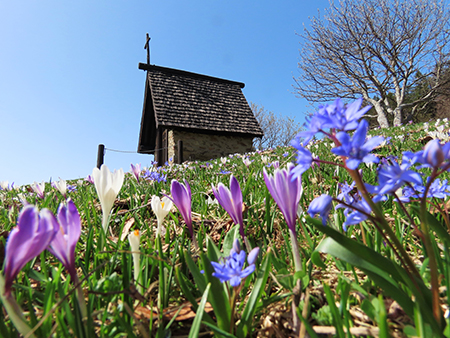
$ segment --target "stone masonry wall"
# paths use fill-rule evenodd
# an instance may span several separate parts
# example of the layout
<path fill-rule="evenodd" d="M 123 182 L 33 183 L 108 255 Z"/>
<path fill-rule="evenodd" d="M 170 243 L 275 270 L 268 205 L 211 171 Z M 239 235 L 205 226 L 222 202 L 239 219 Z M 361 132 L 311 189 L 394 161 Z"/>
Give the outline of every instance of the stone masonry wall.
<path fill-rule="evenodd" d="M 176 164 L 178 162 L 177 155 L 178 151 L 177 146 L 179 140 L 183 141 L 183 161 L 189 161 L 194 160 L 205 161 L 225 156 L 229 154 L 251 152 L 253 137 L 246 137 L 230 136 L 195 133 L 191 133 L 175 130 L 170 130 L 168 133 L 168 154 L 169 160 L 171 157 Z"/>

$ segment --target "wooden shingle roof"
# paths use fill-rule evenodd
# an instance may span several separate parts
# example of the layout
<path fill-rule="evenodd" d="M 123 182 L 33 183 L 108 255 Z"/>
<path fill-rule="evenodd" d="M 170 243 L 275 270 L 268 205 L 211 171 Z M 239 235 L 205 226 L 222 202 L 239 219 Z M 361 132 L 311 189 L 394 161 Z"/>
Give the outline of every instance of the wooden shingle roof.
<path fill-rule="evenodd" d="M 188 129 L 200 132 L 205 131 L 221 133 L 240 134 L 255 137 L 261 137 L 263 133 L 241 90 L 244 86 L 243 83 L 216 78 L 209 76 L 154 65 L 140 64 L 139 68 L 147 71 L 148 95 L 152 98 L 146 97 L 146 102 L 152 101 L 152 109 L 155 116 L 156 128 L 162 126 L 166 128 Z"/>

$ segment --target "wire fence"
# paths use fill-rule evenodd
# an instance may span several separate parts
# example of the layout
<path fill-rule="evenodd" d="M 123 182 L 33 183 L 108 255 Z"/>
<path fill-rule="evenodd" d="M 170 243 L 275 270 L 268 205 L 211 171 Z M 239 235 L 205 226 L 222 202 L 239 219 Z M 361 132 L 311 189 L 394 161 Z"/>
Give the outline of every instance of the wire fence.
<path fill-rule="evenodd" d="M 108 151 L 122 153 L 126 153 L 143 154 L 150 154 L 161 150 L 168 149 L 170 148 L 166 147 L 151 150 L 139 151 L 141 152 L 134 151 L 118 150 L 104 147 L 104 151 Z"/>
<path fill-rule="evenodd" d="M 158 148 L 151 150 L 137 151 L 119 150 L 110 148 L 106 148 L 103 144 L 98 144 L 97 162 L 97 166 L 99 169 L 104 162 L 104 158 L 106 151 L 114 152 L 119 153 L 142 154 L 155 154 L 155 160 L 158 161 L 158 165 L 162 165 L 162 159 L 164 155 L 157 156 L 158 153 L 164 150 L 169 149 L 169 147 Z M 177 144 L 177 157 L 178 163 L 183 163 L 183 143 L 180 139 Z"/>

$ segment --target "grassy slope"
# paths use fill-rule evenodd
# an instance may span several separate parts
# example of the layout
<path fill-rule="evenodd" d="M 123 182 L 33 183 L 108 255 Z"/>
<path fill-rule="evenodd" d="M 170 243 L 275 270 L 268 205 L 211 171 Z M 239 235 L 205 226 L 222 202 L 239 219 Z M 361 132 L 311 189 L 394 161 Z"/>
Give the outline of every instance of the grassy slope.
<path fill-rule="evenodd" d="M 151 195 L 170 195 L 170 180 L 189 181 L 192 191 L 192 207 L 195 231 L 200 247 L 205 250 L 205 238 L 210 237 L 220 249 L 225 235 L 234 225 L 221 206 L 208 202 L 208 197 L 213 197 L 211 186 L 223 182 L 228 187 L 230 172 L 237 177 L 243 192 L 245 230 L 252 246 L 259 246 L 263 257 L 270 247 L 273 256 L 270 276 L 262 299 L 258 304 L 252 336 L 264 333 L 274 336 L 286 336 L 291 333 L 292 321 L 290 306 L 293 284 L 293 267 L 288 234 L 283 217 L 266 189 L 262 175 L 263 168 L 273 173 L 273 163 L 278 160 L 281 168 L 296 158 L 292 148 L 277 148 L 272 150 L 243 155 L 236 155 L 207 162 L 168 166 L 156 170 L 167 176 L 167 182 L 145 181 L 138 182 L 128 173 L 113 210 L 106 250 L 96 247 L 101 223 L 101 212 L 94 186 L 85 181 L 72 182 L 78 189 L 70 194 L 82 217 L 83 229 L 76 253 L 78 270 L 92 314 L 96 335 L 110 337 L 123 333 L 140 336 L 153 336 L 161 325 L 165 327 L 181 304 L 186 303 L 186 296 L 180 289 L 173 269 L 176 265 L 184 275 L 191 294 L 198 299 L 202 295 L 198 287 L 192 280 L 183 255 L 183 249 L 193 250 L 181 217 L 175 206 L 166 219 L 165 226 L 167 231 L 163 240 L 165 287 L 161 286 L 159 257 L 155 242 L 156 219 L 150 207 Z M 360 271 L 341 261 L 322 255 L 327 268 L 320 268 L 312 263 L 311 255 L 324 236 L 303 220 L 298 222 L 298 238 L 306 274 L 304 278 L 301 305 L 307 305 L 303 313 L 318 332 L 330 333 L 334 330 L 332 309 L 324 293 L 324 284 L 330 286 L 345 325 L 352 328 L 354 336 L 377 333 L 377 320 L 367 308 L 367 300 L 376 303 L 377 296 L 384 293 Z M 70 314 L 73 304 L 69 298 L 63 300 L 62 295 L 71 293 L 73 289 L 66 273 L 50 253 L 44 252 L 38 259 L 25 267 L 16 280 L 14 292 L 22 308 L 35 311 L 35 323 L 48 312 L 49 316 L 36 332 L 44 337 L 53 331 L 58 336 L 70 336 Z M 29 188 L 24 190 L 0 191 L 0 219 L 3 246 L 9 230 L 15 226 L 17 216 L 25 200 L 42 208 L 46 207 L 55 212 L 64 197 L 47 183 L 45 199 L 38 199 Z M 325 193 L 337 196 L 339 182 L 350 181 L 343 169 L 324 165 L 308 170 L 303 176 L 303 194 L 300 205 L 304 211 L 315 196 Z M 383 130 L 384 135 L 392 138 L 390 142 L 375 151 L 381 157 L 396 156 L 407 150 L 417 151 L 423 146 L 426 136 L 423 124 Z M 423 259 L 419 244 L 411 229 L 402 220 L 394 202 L 388 201 L 383 204 L 388 218 L 420 267 Z M 141 262 L 144 292 L 139 296 L 134 286 L 129 242 L 121 237 L 131 229 L 141 229 Z M 414 324 L 394 302 L 385 296 L 384 300 L 388 313 L 388 321 L 392 335 L 401 336 L 405 325 Z M 392 249 L 380 245 L 380 239 L 367 222 L 363 227 L 351 226 L 346 235 L 360 242 L 365 228 L 368 244 L 387 257 L 393 257 Z M 167 328 L 173 337 L 187 334 L 191 326 L 193 311 L 186 311 L 185 317 L 180 317 Z M 331 143 L 325 139 L 311 145 L 311 151 L 324 160 L 332 161 L 338 160 L 330 153 Z M 366 182 L 376 184 L 375 168 L 362 165 Z M 330 220 L 329 226 L 340 228 L 345 216 L 340 209 Z M 255 276 L 247 278 L 246 287 L 240 299 L 245 304 L 246 292 L 251 290 Z M 158 298 L 163 291 L 164 315 L 158 316 Z M 252 162 L 247 167 L 242 161 L 247 156 Z M 6 320 L 6 330 L 13 330 L 11 324 Z M 378 134 L 381 130 L 374 130 L 371 134 Z"/>

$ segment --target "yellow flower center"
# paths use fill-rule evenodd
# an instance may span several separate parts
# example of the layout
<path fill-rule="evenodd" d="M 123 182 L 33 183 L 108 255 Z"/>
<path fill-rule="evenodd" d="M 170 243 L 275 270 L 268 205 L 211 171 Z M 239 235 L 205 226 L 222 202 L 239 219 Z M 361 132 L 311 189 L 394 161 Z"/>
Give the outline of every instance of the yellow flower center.
<path fill-rule="evenodd" d="M 161 202 L 161 207 L 164 208 L 164 202 Z"/>
<path fill-rule="evenodd" d="M 134 229 L 134 234 L 135 236 L 139 236 L 139 231 L 137 228 L 135 231 Z"/>

